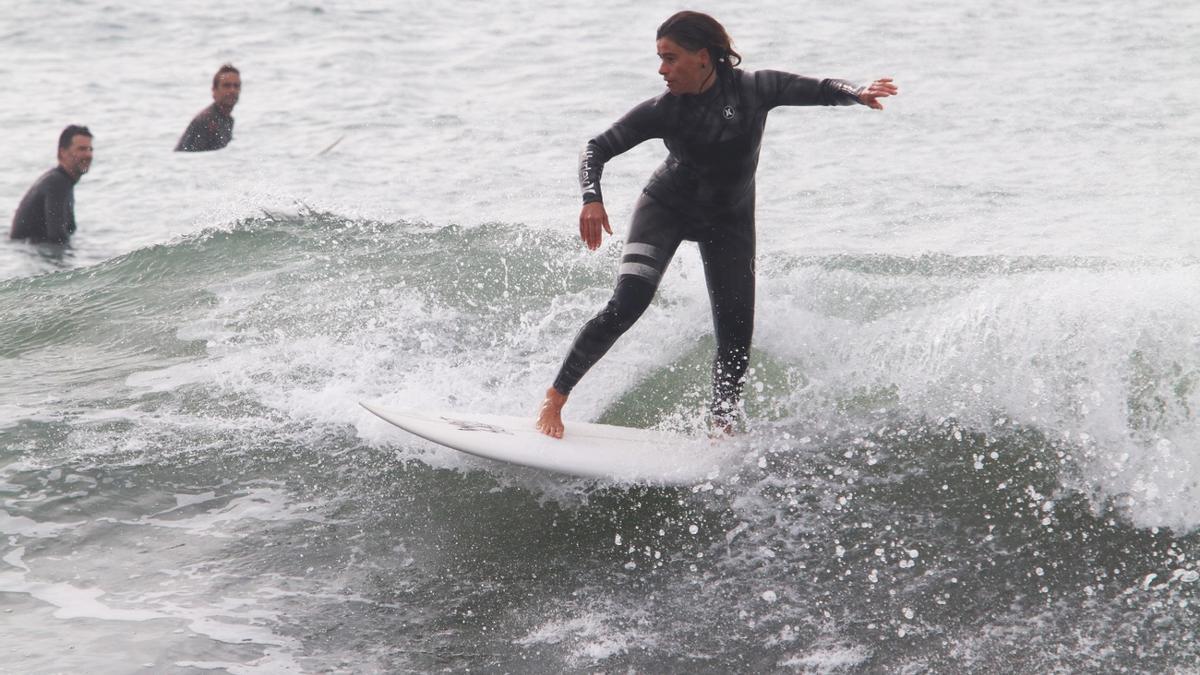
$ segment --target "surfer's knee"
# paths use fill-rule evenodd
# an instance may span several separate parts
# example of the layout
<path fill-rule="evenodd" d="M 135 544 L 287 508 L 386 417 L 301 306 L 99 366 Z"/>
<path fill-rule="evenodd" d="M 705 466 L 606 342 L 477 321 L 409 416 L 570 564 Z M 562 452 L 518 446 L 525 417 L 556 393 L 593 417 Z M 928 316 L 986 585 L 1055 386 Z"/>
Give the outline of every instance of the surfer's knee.
<path fill-rule="evenodd" d="M 622 333 L 634 324 L 648 307 L 655 293 L 657 287 L 641 277 L 628 275 L 624 275 L 619 278 L 616 290 L 602 312 L 606 322 Z"/>

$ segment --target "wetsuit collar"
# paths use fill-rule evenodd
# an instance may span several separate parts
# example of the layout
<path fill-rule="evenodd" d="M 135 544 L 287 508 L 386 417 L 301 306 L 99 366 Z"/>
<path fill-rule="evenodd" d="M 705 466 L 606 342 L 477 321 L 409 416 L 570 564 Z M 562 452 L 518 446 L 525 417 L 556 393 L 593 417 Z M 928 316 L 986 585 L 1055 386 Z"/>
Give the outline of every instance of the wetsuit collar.
<path fill-rule="evenodd" d="M 55 167 L 55 169 L 64 175 L 70 180 L 73 185 L 78 183 L 82 176 L 74 176 L 68 171 L 60 164 Z"/>
<path fill-rule="evenodd" d="M 702 65 L 702 68 L 706 71 L 700 85 L 700 89 L 698 93 L 702 93 L 706 91 L 717 84 L 718 76 L 717 66 L 713 63 L 711 69 Z"/>
<path fill-rule="evenodd" d="M 699 102 L 705 102 L 715 100 L 718 96 L 723 87 L 723 78 L 719 70 L 713 72 L 712 77 L 714 81 L 708 89 L 699 93 L 689 95 Z"/>

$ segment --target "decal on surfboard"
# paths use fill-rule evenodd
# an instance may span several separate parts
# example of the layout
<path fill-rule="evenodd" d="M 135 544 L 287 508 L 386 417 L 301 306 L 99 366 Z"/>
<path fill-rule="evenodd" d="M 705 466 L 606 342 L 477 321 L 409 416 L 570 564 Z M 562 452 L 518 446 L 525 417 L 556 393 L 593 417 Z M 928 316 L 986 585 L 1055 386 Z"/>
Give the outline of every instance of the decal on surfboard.
<path fill-rule="evenodd" d="M 472 432 L 486 432 L 496 434 L 513 435 L 511 432 L 500 427 L 480 422 L 463 420 L 442 416 L 441 419 L 450 424 L 463 431 Z"/>

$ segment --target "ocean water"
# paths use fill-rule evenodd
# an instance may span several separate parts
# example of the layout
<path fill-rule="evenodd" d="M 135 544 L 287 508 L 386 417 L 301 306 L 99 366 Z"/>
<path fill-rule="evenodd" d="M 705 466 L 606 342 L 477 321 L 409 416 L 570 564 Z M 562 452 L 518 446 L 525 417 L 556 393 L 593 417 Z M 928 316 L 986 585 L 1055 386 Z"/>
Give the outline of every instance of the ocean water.
<path fill-rule="evenodd" d="M 1200 672 L 1200 221 L 1200 116 L 1187 85 L 1200 79 L 1200 11 L 1193 2 L 1154 0 L 1109 6 L 1082 2 L 712 3 L 751 67 L 865 81 L 888 74 L 902 87 L 883 114 L 857 107 L 774 110 L 759 169 L 759 306 L 745 430 L 722 478 L 678 489 L 584 481 L 489 463 L 417 440 L 368 415 L 357 403 L 532 415 L 577 328 L 608 298 L 629 209 L 664 149 L 650 142 L 610 163 L 604 185 L 617 236 L 591 254 L 577 240 L 576 156 L 583 143 L 639 101 L 660 92 L 653 29 L 678 6 L 661 3 L 214 2 L 195 4 L 14 1 L 0 16 L 0 118 L 6 130 L 0 201 L 9 214 L 33 179 L 52 164 L 58 130 L 74 121 L 93 129 L 96 161 L 76 189 L 78 233 L 69 250 L 0 244 L 0 672 L 795 672 L 799 673 Z M 582 383 L 566 409 L 570 419 L 667 428 L 698 424 L 706 397 L 711 325 L 698 255 L 685 246 L 648 313 Z M 234 143 L 223 152 L 180 156 L 169 151 L 192 115 L 206 104 L 211 73 L 226 60 L 243 70 Z"/>

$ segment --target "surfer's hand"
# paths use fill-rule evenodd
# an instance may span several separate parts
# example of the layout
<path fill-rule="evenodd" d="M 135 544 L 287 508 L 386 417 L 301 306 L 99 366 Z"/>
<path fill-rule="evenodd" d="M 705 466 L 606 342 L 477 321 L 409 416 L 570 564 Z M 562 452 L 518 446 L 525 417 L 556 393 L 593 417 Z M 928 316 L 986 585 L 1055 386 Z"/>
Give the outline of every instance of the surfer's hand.
<path fill-rule="evenodd" d="M 860 102 L 873 109 L 879 110 L 883 110 L 883 106 L 878 99 L 884 98 L 898 94 L 898 88 L 893 83 L 892 78 L 885 77 L 876 80 L 866 87 L 859 95 Z"/>
<path fill-rule="evenodd" d="M 602 239 L 601 229 L 611 235 L 612 233 L 607 214 L 602 202 L 591 202 L 583 206 L 580 214 L 579 223 L 581 239 L 585 242 L 589 250 L 595 250 L 600 246 Z"/>

